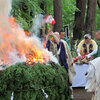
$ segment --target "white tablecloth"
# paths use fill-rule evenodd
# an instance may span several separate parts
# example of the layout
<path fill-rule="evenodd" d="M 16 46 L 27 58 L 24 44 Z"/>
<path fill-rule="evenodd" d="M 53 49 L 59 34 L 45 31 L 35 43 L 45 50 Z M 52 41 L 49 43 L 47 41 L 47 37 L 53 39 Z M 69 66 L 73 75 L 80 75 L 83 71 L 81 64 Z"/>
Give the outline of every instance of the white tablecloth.
<path fill-rule="evenodd" d="M 76 75 L 74 80 L 74 84 L 73 82 L 72 87 L 85 87 L 86 83 L 86 79 L 85 75 L 88 68 L 89 67 L 88 64 L 79 65 L 75 64 L 74 66 L 76 70 Z"/>

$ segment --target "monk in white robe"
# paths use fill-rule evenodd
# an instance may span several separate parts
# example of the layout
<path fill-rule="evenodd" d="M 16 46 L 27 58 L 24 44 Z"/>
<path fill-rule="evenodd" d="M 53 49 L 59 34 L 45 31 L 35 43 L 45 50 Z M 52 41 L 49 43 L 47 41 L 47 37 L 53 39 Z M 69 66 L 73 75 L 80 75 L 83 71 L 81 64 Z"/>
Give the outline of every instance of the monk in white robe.
<path fill-rule="evenodd" d="M 88 92 L 92 92 L 93 93 L 92 98 L 92 100 L 100 100 L 100 57 L 97 58 L 89 62 L 89 69 L 88 69 L 86 77 L 87 81 L 85 88 L 87 91 Z"/>

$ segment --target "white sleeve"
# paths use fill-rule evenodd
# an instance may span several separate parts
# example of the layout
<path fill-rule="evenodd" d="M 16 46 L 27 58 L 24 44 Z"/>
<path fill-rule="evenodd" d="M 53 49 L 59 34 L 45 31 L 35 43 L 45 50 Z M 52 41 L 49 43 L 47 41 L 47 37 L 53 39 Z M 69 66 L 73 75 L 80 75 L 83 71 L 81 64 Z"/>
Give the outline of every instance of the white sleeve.
<path fill-rule="evenodd" d="M 80 51 L 78 48 L 77 51 L 78 56 L 81 56 Z"/>
<path fill-rule="evenodd" d="M 86 56 L 88 57 L 89 58 L 96 53 L 97 53 L 97 49 L 94 50 Z"/>

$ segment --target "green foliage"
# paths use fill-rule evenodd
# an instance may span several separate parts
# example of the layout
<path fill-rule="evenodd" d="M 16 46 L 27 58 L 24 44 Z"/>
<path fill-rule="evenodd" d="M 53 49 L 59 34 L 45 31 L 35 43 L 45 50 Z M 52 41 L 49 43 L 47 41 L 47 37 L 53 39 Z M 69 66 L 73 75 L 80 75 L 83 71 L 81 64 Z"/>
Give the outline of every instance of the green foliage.
<path fill-rule="evenodd" d="M 19 23 L 21 23 L 21 26 L 25 29 L 23 30 L 29 31 L 32 25 L 32 18 L 34 18 L 34 16 L 40 13 L 44 13 L 48 15 L 50 15 L 48 14 L 54 15 L 53 2 L 53 0 L 13 0 L 12 3 L 12 7 L 11 14 L 15 17 L 16 17 Z M 74 0 L 63 0 L 62 3 L 62 8 L 63 14 L 62 12 L 63 22 L 63 26 L 67 25 L 68 23 L 71 29 L 73 28 L 74 16 L 76 9 L 77 11 L 76 4 L 75 5 L 76 1 Z M 45 9 L 46 7 L 47 11 L 46 13 L 44 8 L 44 11 L 40 8 L 41 3 L 44 3 L 44 7 Z"/>
<path fill-rule="evenodd" d="M 29 31 L 30 27 L 31 29 L 32 24 L 32 20 L 36 14 L 43 12 L 40 7 L 39 2 L 38 4 L 38 0 L 37 1 L 35 0 L 14 0 L 12 1 L 12 5 L 11 16 L 12 14 L 15 18 L 16 16 L 16 20 L 17 19 L 20 24 L 21 22 L 21 25 L 25 31 Z"/>
<path fill-rule="evenodd" d="M 27 31 L 29 30 L 29 26 L 25 19 L 19 16 L 18 15 L 17 19 L 21 27 L 23 27 L 24 30 Z"/>
<path fill-rule="evenodd" d="M 70 29 L 73 29 L 73 25 L 74 21 L 75 11 L 79 10 L 78 9 L 77 7 L 76 9 L 76 1 L 74 0 L 62 0 L 62 14 L 63 22 L 63 26 L 68 25 L 70 26 Z M 53 0 L 47 0 L 47 14 L 49 14 L 54 15 L 53 2 Z"/>
<path fill-rule="evenodd" d="M 54 9 L 53 4 L 53 0 L 47 0 L 47 4 L 46 2 L 47 6 L 47 15 L 50 15 L 50 13 L 53 17 L 54 13 Z"/>
<path fill-rule="evenodd" d="M 39 64 L 35 64 L 35 66 L 29 66 L 24 63 L 17 63 L 16 65 L 12 66 L 11 66 L 1 73 L 0 74 L 0 99 L 3 100 L 10 100 L 11 96 L 11 93 L 14 92 L 14 100 L 71 100 L 70 95 L 71 97 L 71 91 L 68 85 L 67 85 L 68 80 L 68 76 L 66 70 L 62 67 L 53 63 L 50 64 L 52 65 Z M 48 98 L 44 97 L 47 95 L 48 95 Z"/>
<path fill-rule="evenodd" d="M 100 30 L 100 8 L 97 6 L 96 19 L 96 30 Z"/>
<path fill-rule="evenodd" d="M 63 16 L 63 26 L 67 25 L 67 23 L 70 27 L 70 29 L 73 29 L 73 25 L 74 21 L 75 11 L 79 10 L 78 9 L 77 7 L 76 9 L 76 1 L 74 0 L 63 0 L 62 5 L 62 9 L 63 13 L 62 18 Z"/>

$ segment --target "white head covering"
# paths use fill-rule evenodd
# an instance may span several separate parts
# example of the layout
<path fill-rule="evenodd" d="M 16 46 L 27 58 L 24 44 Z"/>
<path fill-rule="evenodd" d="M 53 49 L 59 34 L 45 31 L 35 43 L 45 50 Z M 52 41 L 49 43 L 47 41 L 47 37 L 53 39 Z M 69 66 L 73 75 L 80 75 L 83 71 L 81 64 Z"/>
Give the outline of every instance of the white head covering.
<path fill-rule="evenodd" d="M 85 33 L 84 38 L 88 38 L 91 39 L 91 35 L 90 34 L 86 34 Z"/>

